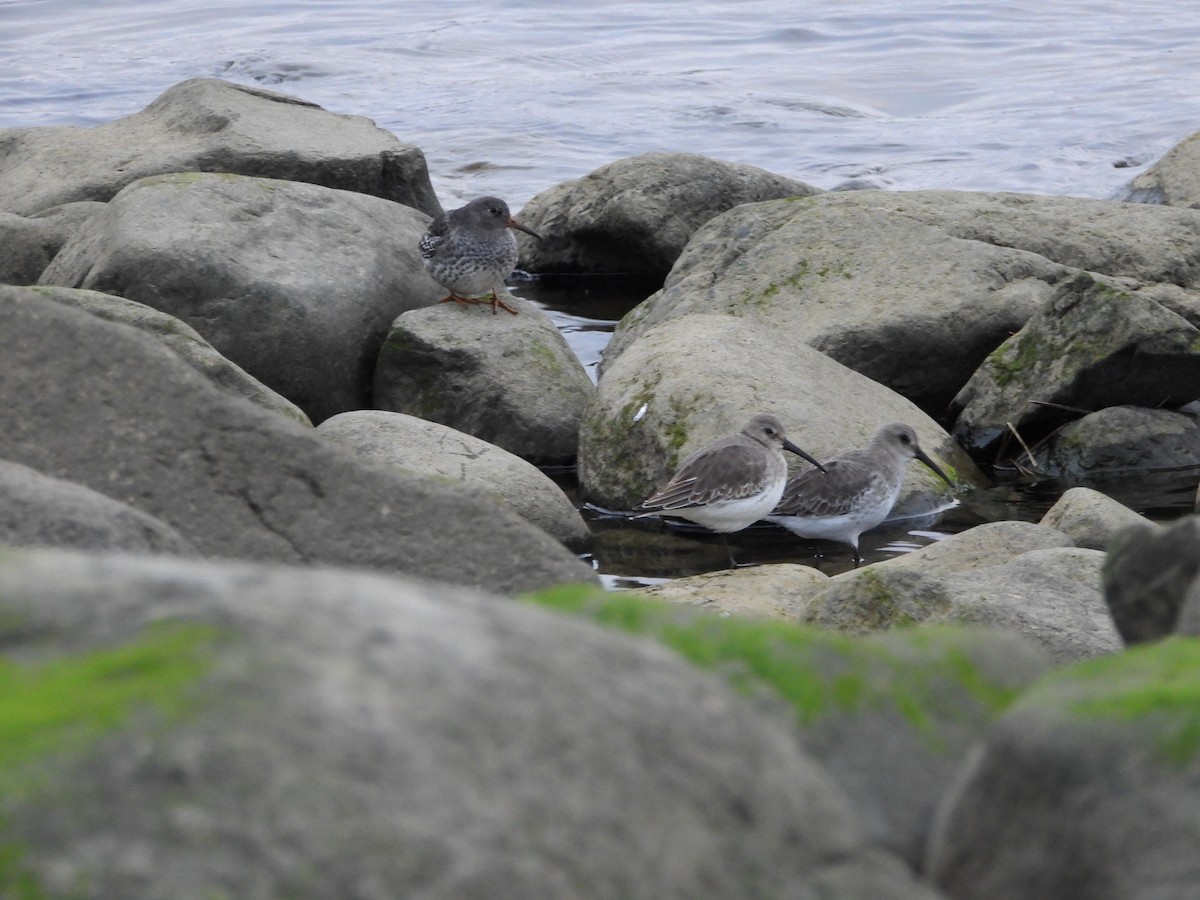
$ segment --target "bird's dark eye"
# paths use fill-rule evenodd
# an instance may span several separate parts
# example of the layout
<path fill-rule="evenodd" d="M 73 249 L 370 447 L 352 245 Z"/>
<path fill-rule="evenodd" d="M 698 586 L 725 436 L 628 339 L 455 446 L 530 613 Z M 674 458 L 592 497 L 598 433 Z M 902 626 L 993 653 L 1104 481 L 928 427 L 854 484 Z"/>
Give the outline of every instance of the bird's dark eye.
<path fill-rule="evenodd" d="M 911 443 L 911 439 L 909 435 L 905 434 L 901 434 L 900 439 L 901 443 L 906 444 Z"/>

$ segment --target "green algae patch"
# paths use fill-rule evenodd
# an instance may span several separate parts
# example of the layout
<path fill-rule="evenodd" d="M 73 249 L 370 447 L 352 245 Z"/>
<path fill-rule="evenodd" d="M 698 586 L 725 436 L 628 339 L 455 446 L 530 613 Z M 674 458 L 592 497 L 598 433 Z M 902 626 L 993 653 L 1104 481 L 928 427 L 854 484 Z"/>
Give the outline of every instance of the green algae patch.
<path fill-rule="evenodd" d="M 1057 698 L 1063 689 L 1072 693 L 1066 708 L 1077 716 L 1091 720 L 1109 720 L 1128 725 L 1136 724 L 1138 734 L 1151 741 L 1160 757 L 1179 766 L 1190 764 L 1200 755 L 1200 639 L 1175 637 L 1156 644 L 1133 648 L 1114 655 L 1080 663 L 1049 678 L 1030 693 L 1029 701 L 1035 703 L 1046 697 Z"/>
<path fill-rule="evenodd" d="M 626 592 L 609 592 L 590 586 L 564 586 L 525 596 L 525 600 L 563 612 L 585 616 L 605 626 L 656 639 L 695 664 L 723 675 L 744 694 L 767 687 L 790 703 L 802 725 L 832 714 L 853 714 L 893 709 L 935 748 L 940 747 L 939 724 L 994 720 L 1015 701 L 1022 688 L 996 680 L 972 661 L 961 629 L 950 626 L 913 629 L 899 635 L 860 637 L 815 629 L 787 622 L 715 616 Z"/>
<path fill-rule="evenodd" d="M 0 656 L 0 793 L 6 794 L 18 787 L 20 767 L 58 753 L 83 751 L 97 740 L 125 725 L 136 711 L 149 709 L 170 720 L 188 710 L 194 698 L 187 689 L 209 669 L 212 647 L 219 637 L 217 629 L 201 623 L 164 623 L 146 629 L 137 639 L 119 646 L 32 662 L 17 662 Z"/>

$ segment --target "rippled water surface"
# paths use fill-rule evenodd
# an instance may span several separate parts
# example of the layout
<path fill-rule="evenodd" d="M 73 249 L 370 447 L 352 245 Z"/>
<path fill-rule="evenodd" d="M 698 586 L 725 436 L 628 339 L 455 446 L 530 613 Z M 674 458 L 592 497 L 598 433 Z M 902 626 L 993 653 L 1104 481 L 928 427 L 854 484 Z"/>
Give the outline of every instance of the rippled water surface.
<path fill-rule="evenodd" d="M 198 2 L 194 0 L 0 0 L 0 127 L 98 124 L 138 111 L 170 85 L 189 77 L 212 76 L 292 93 L 336 112 L 363 115 L 425 151 L 439 196 L 447 208 L 482 192 L 503 195 L 516 210 L 538 192 L 618 158 L 652 150 L 681 150 L 752 164 L 826 188 L 853 185 L 899 189 L 948 188 L 1109 197 L 1167 149 L 1200 127 L 1200 18 L 1193 4 L 1160 0 L 973 3 L 907 0 L 806 4 L 773 0 L 715 3 L 675 0 L 566 4 L 544 0 L 441 0 L 430 2 Z M 598 517 L 597 567 L 610 573 L 677 574 L 721 566 L 724 547 L 680 538 L 658 524 L 635 528 Z M 586 365 L 592 368 L 615 319 L 636 296 L 599 283 L 582 295 L 576 285 L 531 281 L 518 291 L 544 304 Z M 870 559 L 905 551 L 954 527 L 994 518 L 1035 518 L 1058 489 L 1026 485 L 978 496 L 932 533 L 914 522 L 904 531 L 864 538 Z M 1190 503 L 1194 472 L 1163 487 L 1136 480 L 1127 489 L 1138 508 L 1168 513 Z M 796 558 L 796 546 L 783 544 L 764 527 L 745 536 L 750 559 Z M 828 546 L 830 555 L 813 563 L 829 571 L 846 567 L 849 556 Z"/>

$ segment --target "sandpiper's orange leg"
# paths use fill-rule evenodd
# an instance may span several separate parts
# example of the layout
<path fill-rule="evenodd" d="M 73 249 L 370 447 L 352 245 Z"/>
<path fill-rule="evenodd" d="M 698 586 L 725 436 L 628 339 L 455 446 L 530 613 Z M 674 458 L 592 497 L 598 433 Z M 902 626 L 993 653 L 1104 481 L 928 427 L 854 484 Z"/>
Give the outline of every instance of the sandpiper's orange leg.
<path fill-rule="evenodd" d="M 501 308 L 514 315 L 518 314 L 517 310 L 500 299 L 494 289 L 493 289 L 490 301 L 486 300 L 479 301 L 485 303 L 490 303 L 492 307 L 493 315 L 497 315 L 497 307 Z"/>

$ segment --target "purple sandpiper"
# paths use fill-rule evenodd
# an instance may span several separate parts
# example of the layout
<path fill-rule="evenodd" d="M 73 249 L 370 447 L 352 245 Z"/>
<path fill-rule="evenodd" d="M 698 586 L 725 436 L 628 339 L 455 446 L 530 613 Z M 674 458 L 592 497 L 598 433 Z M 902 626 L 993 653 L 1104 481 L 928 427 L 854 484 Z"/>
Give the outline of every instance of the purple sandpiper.
<path fill-rule="evenodd" d="M 770 513 L 780 500 L 787 477 L 787 466 L 782 450 L 787 449 L 820 467 L 820 463 L 786 438 L 780 419 L 768 414 L 760 414 L 749 420 L 739 433 L 721 438 L 688 457 L 665 487 L 645 500 L 640 507 L 644 514 L 667 514 L 687 519 L 722 535 L 728 549 L 726 534 L 742 530 Z"/>
<path fill-rule="evenodd" d="M 787 529 L 802 538 L 830 540 L 848 544 L 853 550 L 855 562 L 860 562 L 859 536 L 882 523 L 890 512 L 900 491 L 908 461 L 916 458 L 953 487 L 953 483 L 920 447 L 914 430 L 905 423 L 892 423 L 878 428 L 867 448 L 846 451 L 823 462 L 827 474 L 817 476 L 809 469 L 796 474 L 788 480 L 778 505 L 766 519 Z"/>
<path fill-rule="evenodd" d="M 454 302 L 460 304 L 490 304 L 494 315 L 500 307 L 516 316 L 517 310 L 499 298 L 496 289 L 511 273 L 517 262 L 518 250 L 515 238 L 509 229 L 518 229 L 540 240 L 541 236 L 512 217 L 506 202 L 494 197 L 481 197 L 435 218 L 419 243 L 419 251 L 432 278 L 450 291 L 449 295 L 438 302 Z"/>

